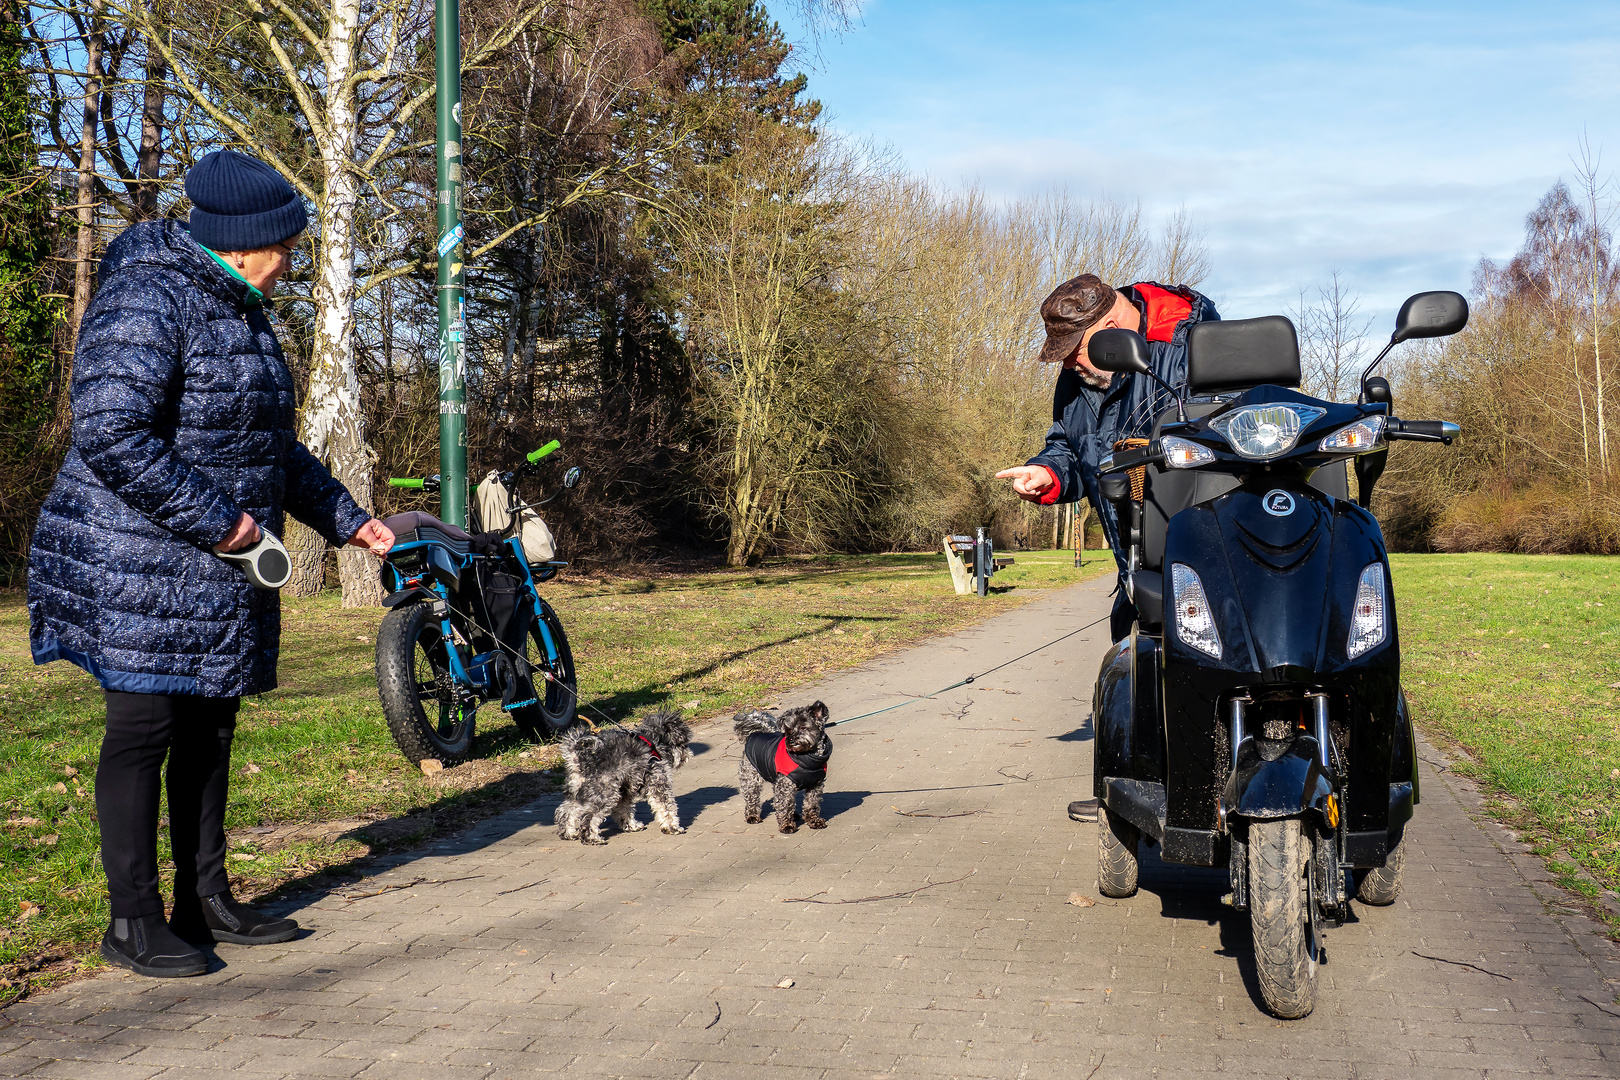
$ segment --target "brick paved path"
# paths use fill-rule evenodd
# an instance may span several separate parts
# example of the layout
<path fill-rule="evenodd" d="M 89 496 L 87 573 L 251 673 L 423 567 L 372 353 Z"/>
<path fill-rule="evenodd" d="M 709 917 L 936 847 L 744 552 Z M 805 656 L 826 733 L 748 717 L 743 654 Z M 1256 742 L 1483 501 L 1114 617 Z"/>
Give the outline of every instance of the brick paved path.
<path fill-rule="evenodd" d="M 426 878 L 423 884 L 352 901 L 315 896 L 294 913 L 313 933 L 286 946 L 219 949 L 224 965 L 204 978 L 161 982 L 112 973 L 11 1008 L 0 1021 L 0 1076 L 189 1080 L 240 1077 L 490 1080 L 565 1071 L 569 1076 L 703 1077 L 1177 1077 L 1211 1073 L 1280 1078 L 1610 1077 L 1620 1072 L 1617 954 L 1508 836 L 1472 819 L 1478 799 L 1450 775 L 1427 766 L 1401 901 L 1330 933 L 1317 1012 L 1301 1022 L 1276 1022 L 1258 1007 L 1247 922 L 1221 907 L 1222 875 L 1146 862 L 1137 898 L 1071 907 L 1071 891 L 1095 897 L 1095 827 L 1066 820 L 1066 801 L 1089 790 L 1089 686 L 1106 639 L 1102 626 L 961 691 L 837 729 L 827 830 L 781 837 L 770 823 L 745 827 L 734 787 L 735 745 L 720 724 L 699 732 L 710 747 L 677 776 L 687 835 L 613 835 L 605 848 L 560 843 L 550 827 L 554 801 L 503 817 L 380 872 L 369 889 Z M 1023 651 L 1106 612 L 1105 586 L 1080 585 L 984 624 L 806 689 L 846 716 L 930 690 Z M 830 904 L 909 890 L 942 883 L 897 899 Z"/>

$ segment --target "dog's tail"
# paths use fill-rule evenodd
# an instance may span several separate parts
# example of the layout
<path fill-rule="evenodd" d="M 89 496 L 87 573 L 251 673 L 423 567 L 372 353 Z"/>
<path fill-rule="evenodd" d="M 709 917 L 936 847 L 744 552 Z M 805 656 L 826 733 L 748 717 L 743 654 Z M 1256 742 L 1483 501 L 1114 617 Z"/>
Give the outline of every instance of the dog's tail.
<path fill-rule="evenodd" d="M 585 723 L 576 723 L 565 730 L 558 741 L 559 751 L 568 773 L 576 777 L 581 774 L 581 757 L 590 753 L 602 745 L 602 739 Z"/>
<path fill-rule="evenodd" d="M 745 739 L 750 735 L 758 733 L 774 733 L 780 731 L 779 721 L 772 713 L 759 709 L 748 709 L 736 714 L 734 718 L 734 733 L 739 740 Z"/>

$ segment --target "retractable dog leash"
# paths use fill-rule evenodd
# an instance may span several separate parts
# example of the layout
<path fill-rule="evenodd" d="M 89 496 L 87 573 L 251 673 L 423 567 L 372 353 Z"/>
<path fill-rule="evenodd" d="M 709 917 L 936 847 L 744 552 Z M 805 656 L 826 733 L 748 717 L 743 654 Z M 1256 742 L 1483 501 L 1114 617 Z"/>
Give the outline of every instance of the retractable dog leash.
<path fill-rule="evenodd" d="M 285 586 L 291 578 L 291 562 L 286 548 L 279 539 L 261 526 L 259 540 L 248 547 L 229 552 L 214 551 L 218 557 L 237 566 L 255 587 L 267 591 L 276 591 Z"/>

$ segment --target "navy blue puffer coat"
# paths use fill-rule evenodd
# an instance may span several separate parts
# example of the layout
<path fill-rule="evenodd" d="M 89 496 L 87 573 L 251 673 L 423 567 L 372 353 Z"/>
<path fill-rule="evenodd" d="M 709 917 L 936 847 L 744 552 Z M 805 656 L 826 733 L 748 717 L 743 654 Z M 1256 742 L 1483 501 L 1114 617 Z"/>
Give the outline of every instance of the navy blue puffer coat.
<path fill-rule="evenodd" d="M 213 260 L 178 221 L 155 221 L 133 225 L 111 243 L 100 267 L 100 286 L 82 321 L 72 374 L 73 444 L 40 514 L 32 544 L 28 583 L 32 650 L 36 664 L 65 658 L 93 673 L 107 690 L 229 697 L 274 689 L 280 630 L 279 594 L 256 590 L 239 570 L 211 553 L 244 512 L 279 536 L 288 511 L 338 546 L 370 518 L 295 437 L 294 386 L 265 308 L 249 303 L 250 288 Z"/>

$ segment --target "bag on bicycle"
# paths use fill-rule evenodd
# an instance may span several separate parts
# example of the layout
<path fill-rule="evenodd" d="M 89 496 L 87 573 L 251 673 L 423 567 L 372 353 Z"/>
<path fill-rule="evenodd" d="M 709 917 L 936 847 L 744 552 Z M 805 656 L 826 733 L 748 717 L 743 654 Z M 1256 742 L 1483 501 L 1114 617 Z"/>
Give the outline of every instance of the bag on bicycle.
<path fill-rule="evenodd" d="M 510 494 L 496 471 L 491 470 L 476 489 L 476 500 L 479 517 L 485 529 L 500 532 L 506 536 L 517 535 L 529 563 L 545 562 L 555 558 L 555 541 L 550 529 L 536 511 L 527 507 L 512 515 L 507 509 L 511 501 Z"/>

